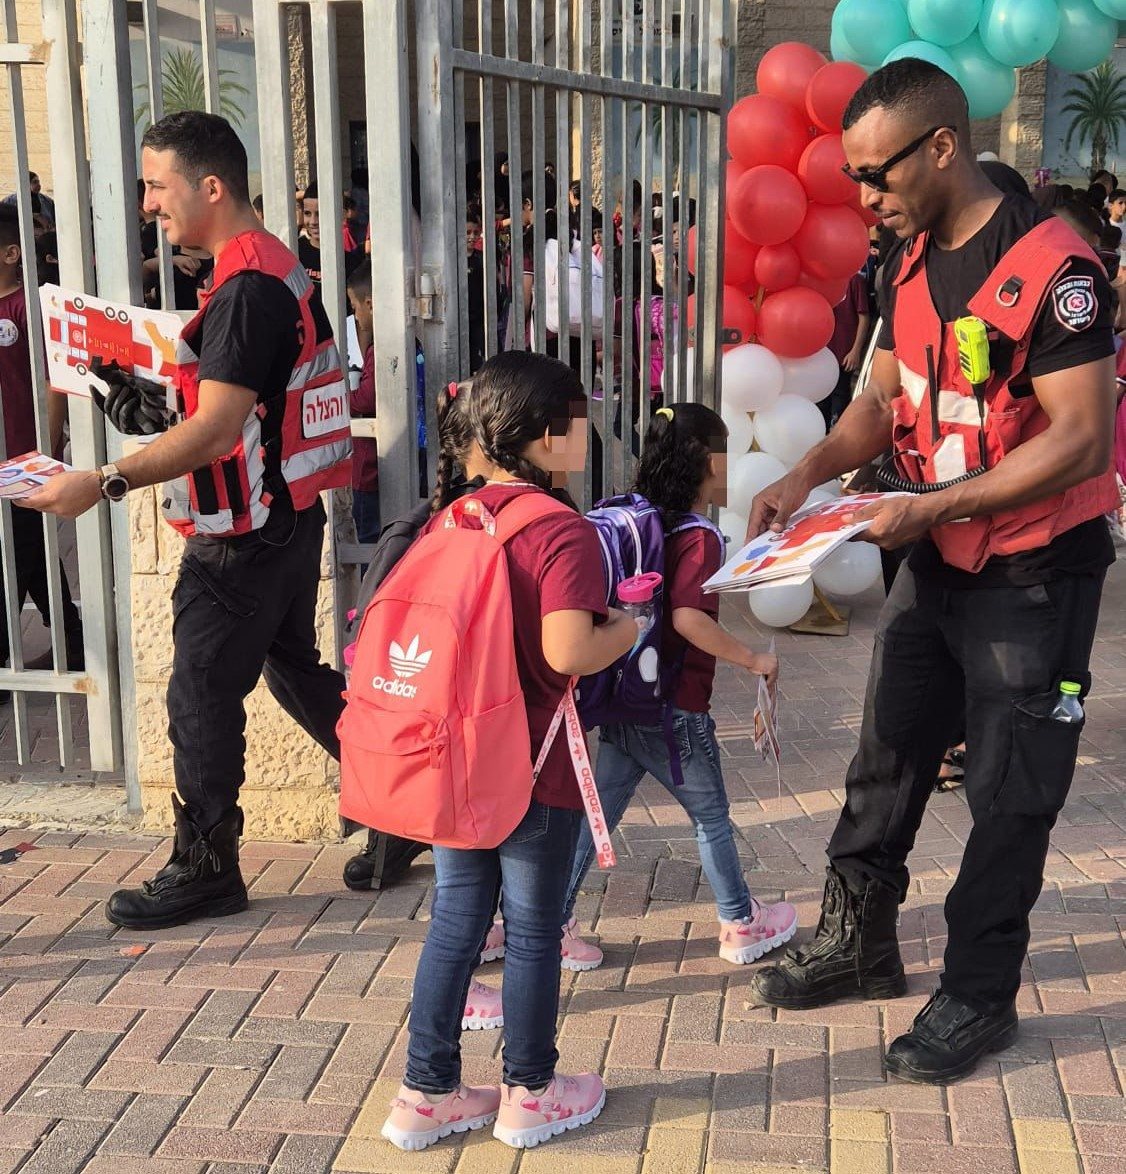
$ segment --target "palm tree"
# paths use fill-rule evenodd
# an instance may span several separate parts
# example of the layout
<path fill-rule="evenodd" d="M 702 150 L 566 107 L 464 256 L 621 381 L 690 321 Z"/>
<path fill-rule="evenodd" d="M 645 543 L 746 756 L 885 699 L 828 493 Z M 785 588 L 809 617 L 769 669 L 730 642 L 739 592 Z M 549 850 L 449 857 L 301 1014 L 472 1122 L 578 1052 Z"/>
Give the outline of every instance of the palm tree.
<path fill-rule="evenodd" d="M 162 96 L 164 113 L 169 114 L 189 110 L 204 110 L 206 106 L 206 81 L 201 58 L 192 47 L 172 48 L 165 55 L 162 62 Z M 218 73 L 219 83 L 219 113 L 236 127 L 245 120 L 245 112 L 239 100 L 250 97 L 250 91 L 240 83 L 230 80 L 235 71 L 220 69 Z M 150 103 L 146 101 L 135 110 L 135 124 L 149 116 Z M 135 90 L 148 90 L 147 84 L 135 86 Z"/>
<path fill-rule="evenodd" d="M 1073 115 L 1064 144 L 1065 151 L 1069 150 L 1073 139 L 1077 138 L 1080 145 L 1089 140 L 1092 154 L 1090 168 L 1092 176 L 1105 167 L 1108 148 L 1117 151 L 1123 122 L 1126 118 L 1126 77 L 1115 72 L 1111 63 L 1107 61 L 1077 79 L 1078 84 L 1063 95 L 1071 101 L 1062 108 L 1064 113 Z"/>

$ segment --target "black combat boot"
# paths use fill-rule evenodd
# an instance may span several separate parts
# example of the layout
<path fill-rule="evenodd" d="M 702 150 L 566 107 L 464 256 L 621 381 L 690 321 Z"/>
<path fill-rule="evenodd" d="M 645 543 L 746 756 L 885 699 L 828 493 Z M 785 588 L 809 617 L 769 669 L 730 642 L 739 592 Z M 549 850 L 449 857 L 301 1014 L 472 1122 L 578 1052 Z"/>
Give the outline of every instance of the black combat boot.
<path fill-rule="evenodd" d="M 917 1016 L 910 1031 L 896 1039 L 888 1049 L 884 1067 L 889 1073 L 910 1082 L 945 1085 L 969 1075 L 985 1055 L 1003 1050 L 1013 1043 L 1018 1033 L 1018 1018 L 1014 1003 L 992 1013 L 982 1013 L 939 989 Z"/>
<path fill-rule="evenodd" d="M 204 834 L 174 794 L 172 800 L 175 823 L 175 842 L 169 862 L 138 890 L 119 890 L 111 896 L 106 906 L 106 916 L 111 923 L 131 929 L 156 929 L 184 924 L 197 918 L 227 916 L 248 908 L 248 896 L 238 864 L 238 841 L 244 824 L 241 809 L 235 807 L 208 833 Z"/>
<path fill-rule="evenodd" d="M 842 877 L 832 866 L 828 867 L 821 914 L 815 938 L 807 946 L 791 948 L 781 961 L 758 972 L 751 986 L 752 998 L 756 1004 L 794 1010 L 816 1008 L 857 994 L 869 1000 L 899 997 L 906 993 L 906 982 L 896 935 L 899 899 L 894 890 L 878 882 L 869 882 L 860 893 L 850 892 Z"/>
<path fill-rule="evenodd" d="M 343 875 L 344 882 L 348 888 L 356 891 L 379 890 L 395 884 L 405 876 L 415 858 L 429 849 L 429 845 L 369 829 L 367 846 L 364 851 L 350 858 L 344 866 Z"/>

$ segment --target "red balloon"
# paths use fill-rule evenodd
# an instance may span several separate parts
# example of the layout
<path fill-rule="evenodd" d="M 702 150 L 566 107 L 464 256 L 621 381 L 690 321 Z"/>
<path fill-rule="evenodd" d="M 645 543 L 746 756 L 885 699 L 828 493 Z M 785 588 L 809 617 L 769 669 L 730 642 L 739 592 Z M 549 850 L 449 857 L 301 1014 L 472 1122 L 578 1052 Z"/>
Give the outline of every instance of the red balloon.
<path fill-rule="evenodd" d="M 757 316 L 754 305 L 747 294 L 731 285 L 724 284 L 721 307 L 723 334 L 723 350 L 754 341 Z M 695 346 L 696 298 L 693 294 L 687 299 L 686 313 L 691 342 Z"/>
<path fill-rule="evenodd" d="M 741 164 L 730 158 L 726 164 L 726 169 L 725 192 L 730 193 L 734 185 L 747 169 Z"/>
<path fill-rule="evenodd" d="M 811 137 L 808 117 L 784 101 L 766 94 L 755 94 L 743 98 L 733 106 L 728 116 L 728 147 L 734 159 L 748 169 L 769 163 L 794 171 Z"/>
<path fill-rule="evenodd" d="M 786 42 L 773 47 L 763 57 L 756 74 L 757 91 L 785 101 L 805 115 L 805 101 L 808 85 L 813 76 L 828 63 L 826 57 L 811 46 L 800 42 Z"/>
<path fill-rule="evenodd" d="M 767 296 L 759 312 L 759 342 L 782 358 L 805 358 L 825 348 L 831 339 L 835 329 L 835 318 L 833 310 L 823 296 L 807 288 L 798 286 Z"/>
<path fill-rule="evenodd" d="M 759 247 L 744 239 L 728 221 L 725 227 L 725 240 L 723 273 L 725 284 L 742 287 L 754 282 L 754 266 Z M 686 242 L 688 270 L 695 275 L 697 271 L 696 253 L 697 249 L 697 226 L 693 225 L 689 230 Z"/>
<path fill-rule="evenodd" d="M 868 228 L 852 209 L 839 205 L 832 206 L 812 204 L 802 225 L 792 240 L 800 256 L 804 270 L 814 277 L 825 279 L 849 277 L 860 268 L 868 254 L 869 246 Z"/>
<path fill-rule="evenodd" d="M 851 277 L 847 278 L 820 279 L 803 272 L 797 284 L 821 294 L 832 307 L 836 307 L 846 296 Z"/>
<path fill-rule="evenodd" d="M 755 261 L 754 277 L 761 287 L 771 292 L 787 289 L 797 284 L 802 272 L 800 257 L 792 245 L 787 242 L 777 245 L 765 246 L 759 251 Z"/>
<path fill-rule="evenodd" d="M 790 239 L 800 228 L 808 209 L 808 200 L 800 181 L 790 172 L 778 166 L 765 165 L 750 169 L 737 182 L 728 199 L 728 215 L 738 231 L 749 241 L 758 245 L 779 244 Z"/>
<path fill-rule="evenodd" d="M 806 95 L 806 108 L 808 116 L 817 127 L 824 131 L 835 133 L 841 133 L 844 112 L 854 94 L 867 77 L 867 72 L 860 66 L 848 61 L 836 61 L 828 64 L 818 71 L 809 82 Z"/>
<path fill-rule="evenodd" d="M 857 198 L 857 185 L 841 170 L 847 162 L 840 135 L 821 135 L 814 139 L 806 149 L 799 163 L 797 173 L 811 201 L 825 205 L 846 204 Z"/>

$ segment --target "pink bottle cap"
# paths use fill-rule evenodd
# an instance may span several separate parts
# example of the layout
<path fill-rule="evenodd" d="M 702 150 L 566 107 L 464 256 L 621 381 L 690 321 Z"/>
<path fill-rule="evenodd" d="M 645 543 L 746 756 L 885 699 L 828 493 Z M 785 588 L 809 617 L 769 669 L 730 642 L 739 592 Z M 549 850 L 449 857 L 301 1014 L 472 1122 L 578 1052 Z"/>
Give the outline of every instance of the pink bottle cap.
<path fill-rule="evenodd" d="M 651 601 L 654 595 L 663 583 L 663 577 L 658 573 L 650 572 L 624 580 L 618 585 L 617 594 L 619 602 L 624 604 L 645 603 Z"/>

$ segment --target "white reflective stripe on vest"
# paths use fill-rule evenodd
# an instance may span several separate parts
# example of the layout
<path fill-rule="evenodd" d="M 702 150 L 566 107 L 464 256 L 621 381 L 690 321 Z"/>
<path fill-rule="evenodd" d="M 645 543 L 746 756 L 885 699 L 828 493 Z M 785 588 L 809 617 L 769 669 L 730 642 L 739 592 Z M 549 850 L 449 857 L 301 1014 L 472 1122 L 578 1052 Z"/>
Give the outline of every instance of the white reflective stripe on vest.
<path fill-rule="evenodd" d="M 952 390 L 940 390 L 938 412 L 940 422 L 979 429 L 981 423 L 977 401 L 973 396 L 964 395 Z M 902 389 L 918 411 L 928 399 L 928 379 L 913 371 L 900 360 L 900 376 Z M 989 405 L 985 404 L 985 420 L 989 417 Z"/>
<path fill-rule="evenodd" d="M 343 439 L 302 452 L 281 460 L 281 470 L 284 478 L 289 485 L 315 474 L 326 471 L 332 466 L 349 459 L 352 449 L 350 435 Z"/>
<path fill-rule="evenodd" d="M 287 385 L 287 390 L 293 390 L 316 379 L 324 377 L 335 369 L 342 376 L 340 358 L 335 346 L 327 345 L 314 354 L 311 359 L 295 367 Z"/>
<path fill-rule="evenodd" d="M 226 536 L 232 531 L 234 523 L 233 512 L 228 509 L 212 514 L 204 514 L 194 511 L 191 516 L 197 533 L 204 536 Z"/>
<path fill-rule="evenodd" d="M 573 679 L 569 684 L 549 727 L 533 770 L 533 783 L 537 780 L 565 719 L 568 748 L 579 787 L 599 866 L 608 869 L 617 863 L 591 765 L 585 733 L 575 703 Z"/>

